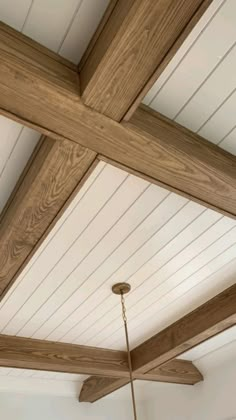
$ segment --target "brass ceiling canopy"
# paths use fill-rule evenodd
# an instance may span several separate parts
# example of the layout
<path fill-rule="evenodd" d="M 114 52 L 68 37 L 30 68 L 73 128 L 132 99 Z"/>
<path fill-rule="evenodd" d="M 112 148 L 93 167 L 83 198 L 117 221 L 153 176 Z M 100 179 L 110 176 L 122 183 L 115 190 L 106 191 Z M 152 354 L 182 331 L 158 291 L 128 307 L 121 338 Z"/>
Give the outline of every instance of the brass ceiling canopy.
<path fill-rule="evenodd" d="M 131 390 L 133 407 L 134 420 L 137 420 L 135 397 L 133 380 L 132 365 L 130 347 L 129 342 L 128 329 L 126 311 L 124 295 L 130 292 L 131 288 L 130 284 L 126 283 L 122 282 L 124 283 L 118 283 L 114 284 L 112 288 L 112 292 L 117 295 L 120 295 L 121 297 L 122 315 L 124 324 L 126 341 L 127 351 L 128 357 L 128 361 L 130 377 Z"/>
<path fill-rule="evenodd" d="M 131 291 L 131 287 L 130 284 L 126 283 L 122 282 L 124 283 L 117 283 L 113 285 L 112 290 L 113 293 L 118 295 L 122 295 L 123 293 L 123 295 L 129 293 Z"/>

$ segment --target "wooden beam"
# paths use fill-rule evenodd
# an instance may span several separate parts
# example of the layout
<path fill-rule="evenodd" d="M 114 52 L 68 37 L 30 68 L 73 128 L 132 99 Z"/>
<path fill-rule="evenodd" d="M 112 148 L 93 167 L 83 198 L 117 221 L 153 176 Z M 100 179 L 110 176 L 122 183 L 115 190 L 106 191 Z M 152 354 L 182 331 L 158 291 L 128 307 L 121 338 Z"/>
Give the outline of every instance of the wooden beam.
<path fill-rule="evenodd" d="M 187 129 L 161 115 L 147 107 L 141 106 L 135 113 L 130 122 L 122 125 L 127 130 L 122 132 L 119 137 L 114 134 L 116 138 L 116 156 L 110 160 L 111 154 L 106 148 L 105 156 L 109 155 L 109 159 L 105 158 L 105 160 L 140 176 L 151 182 L 156 183 L 168 189 L 216 210 L 226 215 L 236 218 L 236 157 L 231 155 Z M 110 137 L 110 147 L 112 142 Z"/>
<path fill-rule="evenodd" d="M 151 182 L 155 182 L 225 214 L 232 217 L 236 218 L 236 158 L 223 150 L 173 122 L 146 108 L 140 108 L 134 115 L 130 122 L 120 124 L 93 110 L 83 105 L 79 97 L 77 76 L 61 62 L 56 62 L 60 69 L 56 72 L 51 56 L 42 53 L 38 46 L 31 41 L 30 48 L 22 39 L 22 35 L 14 30 L 14 38 L 11 34 L 9 45 L 7 41 L 9 35 L 4 28 L 0 30 L 0 51 L 1 55 L 0 70 L 0 113 L 32 127 L 49 136 L 56 139 L 69 139 L 91 150 L 141 176 L 147 177 Z"/>
<path fill-rule="evenodd" d="M 81 180 L 90 168 L 96 157 L 95 153 L 76 144 L 67 140 L 59 142 L 49 138 L 45 138 L 40 142 L 10 198 L 1 216 L 0 223 L 0 299 L 2 299 L 6 292 L 13 283 L 20 272 L 34 252 L 53 226 L 57 218 L 66 207 L 72 194 L 79 189 L 82 184 Z"/>
<path fill-rule="evenodd" d="M 203 380 L 203 376 L 192 362 L 187 360 L 179 359 L 173 359 L 162 365 L 155 368 L 144 374 L 134 373 L 134 378 L 141 380 L 153 381 L 173 383 L 191 385 L 193 385 Z"/>
<path fill-rule="evenodd" d="M 79 398 L 79 402 L 88 402 L 92 403 L 110 394 L 128 384 L 129 384 L 129 379 L 123 378 L 101 377 L 96 376 L 92 376 L 85 380 L 80 392 Z"/>
<path fill-rule="evenodd" d="M 183 384 L 193 385 L 203 380 L 202 376 L 198 369 L 190 361 L 175 359 L 158 368 L 151 371 L 147 374 L 134 374 L 134 378 L 140 380 L 145 380 L 150 381 Z M 129 380 L 124 378 L 120 378 L 102 377 L 92 376 L 85 381 L 81 390 L 79 398 L 79 402 L 94 402 L 129 383 Z"/>
<path fill-rule="evenodd" d="M 132 359 L 133 369 L 135 373 L 146 373 L 155 368 L 178 356 L 199 344 L 221 332 L 235 325 L 236 325 L 236 284 L 235 284 L 201 306 L 151 338 L 136 348 L 132 352 Z"/>
<path fill-rule="evenodd" d="M 92 40 L 92 46 L 90 45 L 79 67 L 80 69 L 82 96 L 87 105 L 117 121 L 121 120 L 133 104 L 137 107 L 137 96 L 140 102 L 145 92 L 146 85 L 150 86 L 150 78 L 152 85 L 160 74 L 159 67 L 163 70 L 195 24 L 211 2 L 206 0 L 118 0 L 111 4 L 94 37 L 96 41 Z"/>
<path fill-rule="evenodd" d="M 187 363 L 174 358 L 201 343 L 236 324 L 236 284 L 235 284 L 201 306 L 134 349 L 131 353 L 134 379 L 138 379 L 157 380 L 172 382 L 178 377 L 178 383 L 195 383 L 202 379 L 201 374 L 194 371 L 196 369 L 194 365 L 190 368 L 185 366 L 183 375 L 181 363 Z M 80 395 L 80 401 L 93 402 L 116 390 L 129 383 L 129 380 L 124 378 L 105 378 L 99 379 L 92 377 L 85 382 Z M 193 381 L 195 376 L 196 382 Z"/>
<path fill-rule="evenodd" d="M 127 356 L 126 352 L 76 345 L 37 340 L 12 336 L 0 335 L 0 366 L 16 368 L 63 372 L 67 373 L 86 374 L 99 375 L 128 377 L 128 369 Z"/>

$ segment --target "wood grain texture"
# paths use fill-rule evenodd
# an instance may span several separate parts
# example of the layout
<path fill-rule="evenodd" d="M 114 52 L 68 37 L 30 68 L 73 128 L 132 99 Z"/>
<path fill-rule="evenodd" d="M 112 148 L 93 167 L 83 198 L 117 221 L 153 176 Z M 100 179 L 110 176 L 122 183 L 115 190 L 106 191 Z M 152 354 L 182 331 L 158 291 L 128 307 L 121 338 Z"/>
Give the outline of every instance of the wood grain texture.
<path fill-rule="evenodd" d="M 162 117 L 158 114 L 146 108 L 140 108 L 134 115 L 129 123 L 120 124 L 93 110 L 83 105 L 78 94 L 78 85 L 76 77 L 72 77 L 68 85 L 67 77 L 48 74 L 48 69 L 42 70 L 44 63 L 41 59 L 41 54 L 35 58 L 35 50 L 30 60 L 22 53 L 20 58 L 16 52 L 19 41 L 9 54 L 0 46 L 1 55 L 0 70 L 0 109 L 2 114 L 21 122 L 55 139 L 68 139 L 80 144 L 140 175 L 148 177 L 151 182 L 155 182 L 168 189 L 173 190 L 203 204 L 235 218 L 236 214 L 236 158 L 218 147 L 208 142 L 197 135 Z"/>
<path fill-rule="evenodd" d="M 94 49 L 97 42 L 104 29 L 105 25 L 107 24 L 116 5 L 119 0 L 110 0 L 110 1 L 100 22 L 95 32 L 90 41 L 88 46 L 81 59 L 78 65 L 78 68 L 79 72 L 80 72 L 86 63 L 86 62 L 92 51 Z"/>
<path fill-rule="evenodd" d="M 226 152 L 225 154 L 216 146 L 174 122 L 149 109 L 148 107 L 142 106 L 136 112 L 132 118 L 130 123 L 127 124 L 127 129 L 131 128 L 137 135 L 148 141 L 150 153 L 155 155 L 156 168 L 159 174 L 158 176 L 159 180 L 173 188 L 187 194 L 191 197 L 196 199 L 201 196 L 206 206 L 210 206 L 214 203 L 215 207 L 224 211 L 223 204 L 224 200 L 228 201 L 229 206 L 233 211 L 234 203 L 236 196 L 236 186 L 235 182 L 236 172 L 236 158 Z M 158 154 L 155 153 L 155 145 L 158 149 Z M 151 158 L 148 163 L 151 164 Z"/>
<path fill-rule="evenodd" d="M 179 355 L 236 324 L 236 284 L 218 295 L 195 310 L 168 327 L 131 351 L 133 371 L 133 375 L 135 379 L 154 380 L 165 382 L 172 382 L 190 384 L 196 383 L 203 379 L 200 373 L 193 364 L 187 366 L 185 361 L 174 358 Z M 93 402 L 116 390 L 129 383 L 129 379 L 119 378 L 101 378 L 92 377 L 85 381 L 80 396 L 80 401 Z"/>
<path fill-rule="evenodd" d="M 178 51 L 186 39 L 198 22 L 212 2 L 214 0 L 204 0 L 196 11 L 193 15 L 191 19 L 169 50 L 165 56 L 147 82 L 143 87 L 143 88 L 137 96 L 131 106 L 128 110 L 123 119 L 128 122 L 148 92 L 153 86 L 158 79 L 164 71 L 172 59 Z"/>
<path fill-rule="evenodd" d="M 10 60 L 16 58 L 19 62 L 24 61 L 23 62 L 30 73 L 30 67 L 38 72 L 38 77 L 41 77 L 45 80 L 50 80 L 67 89 L 74 90 L 76 83 L 78 92 L 79 91 L 78 78 L 75 70 L 75 66 L 67 60 L 36 42 L 21 33 L 18 32 L 1 22 L 0 23 L 0 45 L 1 57 L 5 56 Z"/>
<path fill-rule="evenodd" d="M 139 379 L 153 381 L 173 383 L 193 385 L 203 380 L 203 376 L 192 362 L 187 360 L 179 359 L 173 359 L 162 365 L 153 369 L 145 374 L 141 374 L 135 373 L 134 375 L 136 379 Z"/>
<path fill-rule="evenodd" d="M 236 325 L 236 284 L 235 284 L 198 308 L 151 338 L 133 350 L 132 351 L 132 358 L 133 370 L 137 373 L 144 373 L 149 371 L 180 355 L 186 351 L 230 327 Z"/>
<path fill-rule="evenodd" d="M 192 362 L 177 359 L 170 361 L 158 368 L 154 369 L 147 374 L 134 374 L 134 379 L 151 381 L 172 383 L 193 385 L 203 380 L 202 376 L 198 369 L 194 366 Z M 129 380 L 124 378 L 116 378 L 92 376 L 85 381 L 84 382 L 79 398 L 79 402 L 94 402 L 129 383 Z"/>
<path fill-rule="evenodd" d="M 8 289 L 15 280 L 17 274 L 26 260 L 54 220 L 81 180 L 88 169 L 94 161 L 96 154 L 76 144 L 66 140 L 59 142 L 49 138 L 45 138 L 41 143 L 36 152 L 33 156 L 24 174 L 10 198 L 0 220 L 0 297 L 2 298 Z"/>
<path fill-rule="evenodd" d="M 18 368 L 40 370 L 52 371 L 69 373 L 114 376 L 118 374 L 124 377 L 128 377 L 128 369 L 127 356 L 126 352 L 91 347 L 37 340 L 11 336 L 0 335 L 0 366 Z"/>
<path fill-rule="evenodd" d="M 84 381 L 79 397 L 79 402 L 88 402 L 92 403 L 106 396 L 128 384 L 129 384 L 129 380 L 125 378 L 119 378 L 103 377 L 93 376 Z"/>
<path fill-rule="evenodd" d="M 81 81 L 82 97 L 87 105 L 117 121 L 121 120 L 143 90 L 145 86 L 161 64 L 171 49 L 177 41 L 180 36 L 181 41 L 178 46 L 184 41 L 182 34 L 185 29 L 193 20 L 196 25 L 198 19 L 194 19 L 195 14 L 199 17 L 198 11 L 204 1 L 200 0 L 155 0 L 118 0 L 115 5 L 106 24 L 102 23 L 103 29 L 99 31 L 99 36 L 88 56 L 81 69 Z M 185 36 L 189 33 L 190 29 L 188 29 Z"/>
<path fill-rule="evenodd" d="M 63 57 L 44 46 L 22 33 L 17 31 L 1 21 L 0 22 L 1 40 L 4 44 L 4 32 L 5 34 L 5 41 L 7 41 L 8 46 L 11 50 L 11 47 L 15 48 L 17 44 L 19 48 L 19 54 L 23 52 L 24 54 L 27 50 L 29 53 L 29 59 L 31 56 L 34 50 L 36 58 L 38 53 L 42 53 L 41 58 L 47 56 L 49 60 L 48 61 L 48 65 L 50 68 L 50 65 L 55 68 L 56 72 L 60 71 L 63 67 L 58 66 L 57 70 L 54 61 L 61 64 L 71 70 L 76 71 L 76 65 L 71 62 Z M 68 71 L 68 75 L 70 74 Z M 46 64 L 46 57 L 45 62 Z"/>

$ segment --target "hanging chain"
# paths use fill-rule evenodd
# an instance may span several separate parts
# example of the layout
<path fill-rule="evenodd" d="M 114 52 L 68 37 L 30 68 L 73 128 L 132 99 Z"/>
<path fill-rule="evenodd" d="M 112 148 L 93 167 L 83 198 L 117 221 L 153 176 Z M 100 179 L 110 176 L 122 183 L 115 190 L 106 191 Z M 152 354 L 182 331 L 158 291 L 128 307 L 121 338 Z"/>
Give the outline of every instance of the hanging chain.
<path fill-rule="evenodd" d="M 124 323 L 126 340 L 127 349 L 128 357 L 128 361 L 130 377 L 131 390 L 133 407 L 134 419 L 135 420 L 137 420 L 136 406 L 135 399 L 134 387 L 133 380 L 132 365 L 130 349 L 128 333 L 127 319 L 126 312 L 125 301 L 123 293 L 121 293 L 121 297 L 122 313 Z"/>
<path fill-rule="evenodd" d="M 123 293 L 121 293 L 121 299 L 122 311 L 122 315 L 124 323 L 127 323 L 126 309 L 125 305 L 125 301 Z"/>

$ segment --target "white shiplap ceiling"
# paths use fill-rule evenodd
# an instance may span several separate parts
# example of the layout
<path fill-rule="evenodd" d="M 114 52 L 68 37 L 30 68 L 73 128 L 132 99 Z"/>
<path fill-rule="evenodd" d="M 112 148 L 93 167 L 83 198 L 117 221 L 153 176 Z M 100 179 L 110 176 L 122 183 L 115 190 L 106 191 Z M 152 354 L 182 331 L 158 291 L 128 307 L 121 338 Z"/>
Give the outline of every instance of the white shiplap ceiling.
<path fill-rule="evenodd" d="M 156 110 L 202 136 L 233 154 L 236 154 L 236 62 L 236 0 L 214 0 L 198 24 L 193 30 L 164 72 L 144 99 L 145 104 Z"/>
<path fill-rule="evenodd" d="M 94 33 L 110 0 L 19 0 L 0 0 L 0 20 L 16 29 L 73 62 L 77 64 L 80 60 L 91 38 Z M 38 133 L 12 121 L 4 117 L 0 116 L 0 134 L 1 138 L 0 147 L 0 212 L 1 212 L 32 152 L 40 137 Z"/>
<path fill-rule="evenodd" d="M 180 358 L 187 360 L 193 361 L 194 363 L 197 359 L 198 361 L 211 353 L 223 348 L 231 343 L 235 343 L 233 344 L 236 345 L 236 326 L 232 326 L 234 327 L 229 328 L 226 330 L 207 340 L 190 350 L 183 354 Z M 236 352 L 235 354 L 235 361 L 236 359 Z"/>
<path fill-rule="evenodd" d="M 132 347 L 174 321 L 235 282 L 236 268 L 236 222 L 221 215 L 111 166 L 101 162 L 18 279 L 0 305 L 0 333 L 106 347 L 124 348 L 124 341 L 119 302 L 111 293 L 111 285 L 118 281 L 129 281 L 133 287 L 131 295 L 127 298 L 130 332 Z M 145 103 L 236 155 L 235 103 L 236 75 L 235 45 L 236 39 L 236 0 L 214 0 L 211 6 L 145 99 Z M 109 0 L 22 0 L 20 9 L 17 0 L 0 0 L 0 15 L 2 20 L 73 61 L 78 63 L 106 7 Z M 2 137 L 0 148 L 0 210 L 2 209 L 39 138 L 37 133 L 0 116 L 0 133 Z M 1 369 L 1 375 L 12 375 L 54 378 L 61 380 L 60 374 L 7 369 Z M 80 382 L 84 378 L 76 376 L 76 380 Z"/>
<path fill-rule="evenodd" d="M 184 198 L 102 162 L 97 167 L 74 200 L 18 279 L 14 286 L 0 304 L 0 333 L 104 347 L 124 348 L 124 340 L 119 300 L 111 292 L 111 286 L 118 281 L 129 281 L 134 289 L 127 299 L 129 311 L 129 326 L 132 347 L 145 339 L 194 307 L 202 300 L 206 300 L 210 295 L 214 295 L 216 288 L 223 289 L 234 282 L 232 276 L 236 270 L 236 222 L 196 203 L 191 202 Z M 182 304 L 182 299 L 188 294 L 188 306 Z"/>

